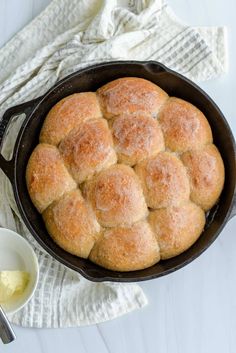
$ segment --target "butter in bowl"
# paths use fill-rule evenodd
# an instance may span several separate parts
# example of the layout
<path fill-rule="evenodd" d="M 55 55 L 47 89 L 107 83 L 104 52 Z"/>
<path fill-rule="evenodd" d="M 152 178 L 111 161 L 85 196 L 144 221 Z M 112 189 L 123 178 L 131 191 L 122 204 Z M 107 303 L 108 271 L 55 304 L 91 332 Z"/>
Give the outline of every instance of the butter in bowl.
<path fill-rule="evenodd" d="M 30 277 L 29 273 L 24 271 L 13 270 L 11 271 L 0 271 L 0 302 L 1 304 L 6 303 L 15 299 L 23 294 L 29 282 Z"/>

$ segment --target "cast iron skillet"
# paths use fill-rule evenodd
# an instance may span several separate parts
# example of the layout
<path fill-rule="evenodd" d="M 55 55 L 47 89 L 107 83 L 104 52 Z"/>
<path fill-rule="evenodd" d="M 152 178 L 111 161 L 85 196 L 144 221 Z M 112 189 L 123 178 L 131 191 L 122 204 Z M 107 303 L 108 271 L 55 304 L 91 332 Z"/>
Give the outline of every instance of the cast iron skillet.
<path fill-rule="evenodd" d="M 95 65 L 72 74 L 59 82 L 44 95 L 34 100 L 11 108 L 6 111 L 0 124 L 0 151 L 5 132 L 12 117 L 24 112 L 26 116 L 16 140 L 12 160 L 6 161 L 0 153 L 0 166 L 10 180 L 13 187 L 15 197 L 21 216 L 31 233 L 46 251 L 63 264 L 80 273 L 89 280 L 100 282 L 101 281 L 129 282 L 147 280 L 162 276 L 174 271 L 186 265 L 199 256 L 217 237 L 229 219 L 236 214 L 235 193 L 236 166 L 235 161 L 235 142 L 229 126 L 222 113 L 209 96 L 193 83 L 181 75 L 169 69 L 157 62 L 119 61 Z M 157 84 L 171 95 L 187 100 L 197 106 L 206 116 L 211 126 L 215 143 L 223 158 L 226 172 L 224 188 L 218 203 L 209 213 L 204 231 L 199 239 L 189 250 L 174 258 L 163 261 L 147 269 L 143 270 L 123 273 L 110 271 L 102 268 L 87 260 L 81 259 L 66 252 L 56 245 L 47 233 L 45 226 L 40 215 L 36 210 L 28 194 L 25 179 L 25 172 L 27 163 L 32 151 L 37 144 L 40 130 L 45 117 L 51 107 L 64 97 L 76 92 L 87 91 L 93 91 L 111 80 L 126 76 L 133 76 L 145 78 Z"/>

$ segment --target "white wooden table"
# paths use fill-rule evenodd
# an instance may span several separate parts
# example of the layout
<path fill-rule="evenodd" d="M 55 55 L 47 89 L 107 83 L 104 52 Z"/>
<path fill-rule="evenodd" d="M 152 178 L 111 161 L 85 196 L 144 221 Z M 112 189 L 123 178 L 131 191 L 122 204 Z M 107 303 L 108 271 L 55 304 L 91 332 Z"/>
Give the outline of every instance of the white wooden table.
<path fill-rule="evenodd" d="M 229 222 L 216 242 L 199 258 L 185 268 L 166 277 L 141 284 L 149 299 L 149 305 L 144 309 L 107 323 L 83 328 L 46 330 L 26 329 L 15 327 L 17 338 L 15 342 L 7 346 L 0 345 L 0 352 L 21 353 L 49 353 L 53 352 L 88 353 L 125 353 L 129 352 L 142 353 L 236 353 L 236 218 Z M 229 32 L 229 56 L 230 64 L 229 73 L 221 78 L 201 85 L 219 105 L 231 125 L 232 129 L 236 133 L 235 101 L 236 97 L 236 21 L 235 17 L 236 9 L 236 0 L 201 0 L 197 1 L 183 0 L 169 0 L 169 4 L 173 6 L 178 16 L 188 23 L 194 25 L 227 25 Z M 48 4 L 51 0 L 0 0 L 0 47 L 33 18 Z"/>

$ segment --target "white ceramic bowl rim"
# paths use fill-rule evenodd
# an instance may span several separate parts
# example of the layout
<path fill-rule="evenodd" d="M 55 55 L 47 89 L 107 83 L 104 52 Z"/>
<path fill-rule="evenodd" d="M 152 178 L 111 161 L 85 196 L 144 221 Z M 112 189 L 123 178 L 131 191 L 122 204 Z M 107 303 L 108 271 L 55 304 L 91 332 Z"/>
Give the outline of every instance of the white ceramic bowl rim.
<path fill-rule="evenodd" d="M 37 286 L 39 275 L 39 271 L 38 260 L 36 255 L 32 247 L 27 240 L 17 233 L 11 230 L 4 228 L 0 228 L 0 271 L 5 270 L 22 270 L 26 271 L 30 273 L 30 281 L 23 295 L 18 298 L 14 303 L 10 304 L 2 305 L 7 314 L 12 314 L 16 312 L 26 305 L 32 297 L 34 293 Z"/>

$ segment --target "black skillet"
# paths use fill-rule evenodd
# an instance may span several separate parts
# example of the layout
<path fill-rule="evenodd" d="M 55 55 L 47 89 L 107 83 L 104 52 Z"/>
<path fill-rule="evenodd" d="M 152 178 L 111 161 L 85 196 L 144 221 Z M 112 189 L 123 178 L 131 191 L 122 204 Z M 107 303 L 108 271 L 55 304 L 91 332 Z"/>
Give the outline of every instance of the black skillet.
<path fill-rule="evenodd" d="M 3 139 L 9 123 L 14 116 L 25 113 L 26 117 L 19 132 L 14 149 L 12 159 L 8 161 L 0 154 L 0 166 L 11 182 L 14 192 L 16 202 L 23 220 L 31 233 L 46 251 L 63 264 L 80 273 L 89 280 L 100 282 L 101 281 L 129 282 L 147 280 L 162 276 L 174 271 L 188 264 L 200 255 L 217 237 L 230 218 L 236 214 L 235 186 L 236 178 L 235 147 L 234 137 L 228 124 L 222 113 L 209 96 L 196 85 L 181 75 L 169 69 L 157 62 L 118 61 L 95 65 L 72 74 L 59 82 L 44 95 L 36 99 L 11 108 L 6 111 L 0 124 L 0 152 Z M 155 83 L 165 90 L 170 95 L 185 99 L 198 107 L 206 116 L 212 128 L 214 142 L 219 149 L 223 159 L 226 171 L 224 188 L 218 203 L 209 213 L 207 217 L 206 227 L 198 240 L 189 250 L 174 258 L 163 261 L 147 269 L 143 270 L 123 273 L 106 270 L 94 264 L 87 260 L 76 257 L 66 252 L 56 245 L 47 233 L 45 226 L 40 215 L 36 210 L 28 194 L 25 179 L 25 171 L 27 163 L 32 151 L 37 144 L 40 130 L 45 117 L 51 107 L 64 97 L 76 92 L 93 91 L 108 82 L 117 78 L 126 76 L 132 76 L 145 78 Z"/>

